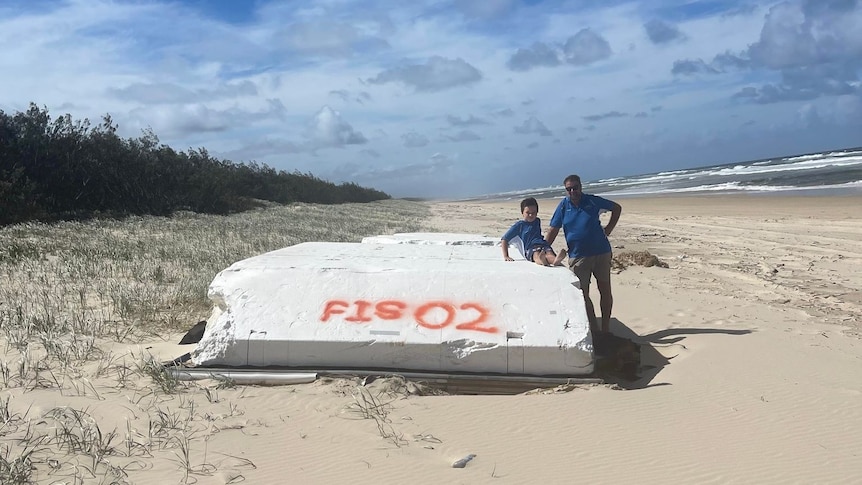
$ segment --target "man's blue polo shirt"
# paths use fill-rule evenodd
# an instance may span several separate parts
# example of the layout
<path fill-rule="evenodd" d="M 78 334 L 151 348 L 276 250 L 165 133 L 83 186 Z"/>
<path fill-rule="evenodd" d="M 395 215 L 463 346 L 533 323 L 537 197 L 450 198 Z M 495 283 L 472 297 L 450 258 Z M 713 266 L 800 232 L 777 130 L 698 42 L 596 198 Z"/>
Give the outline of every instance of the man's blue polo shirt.
<path fill-rule="evenodd" d="M 612 210 L 614 206 L 613 202 L 598 196 L 582 194 L 578 206 L 574 205 L 568 197 L 563 198 L 557 207 L 550 221 L 550 227 L 563 228 L 567 245 L 569 258 L 579 258 L 604 254 L 611 251 L 611 247 L 602 227 L 599 217 L 600 210 Z"/>

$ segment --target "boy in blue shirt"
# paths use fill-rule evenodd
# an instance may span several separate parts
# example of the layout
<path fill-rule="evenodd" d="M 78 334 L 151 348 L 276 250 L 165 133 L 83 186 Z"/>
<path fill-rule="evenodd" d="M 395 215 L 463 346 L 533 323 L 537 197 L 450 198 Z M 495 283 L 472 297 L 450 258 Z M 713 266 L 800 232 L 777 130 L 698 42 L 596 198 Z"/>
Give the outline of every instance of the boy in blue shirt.
<path fill-rule="evenodd" d="M 540 220 L 537 216 L 538 210 L 538 204 L 535 198 L 529 197 L 521 201 L 520 205 L 523 219 L 516 222 L 502 237 L 501 244 L 504 260 L 513 261 L 508 252 L 508 242 L 515 237 L 519 237 L 523 244 L 525 259 L 544 266 L 561 266 L 565 253 L 557 256 L 550 245 L 544 238 L 542 234 Z"/>

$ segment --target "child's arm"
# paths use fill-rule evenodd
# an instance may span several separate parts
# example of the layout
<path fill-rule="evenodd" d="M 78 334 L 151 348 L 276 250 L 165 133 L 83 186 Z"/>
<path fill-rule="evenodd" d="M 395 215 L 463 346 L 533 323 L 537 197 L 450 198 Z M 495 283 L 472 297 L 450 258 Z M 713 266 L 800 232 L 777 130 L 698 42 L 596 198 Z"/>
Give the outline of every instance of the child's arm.
<path fill-rule="evenodd" d="M 501 245 L 503 256 L 505 261 L 514 261 L 514 259 L 509 256 L 508 249 L 508 242 L 505 238 L 501 240 Z"/>
<path fill-rule="evenodd" d="M 508 247 L 508 243 L 510 239 L 512 239 L 519 234 L 519 230 L 521 222 L 522 221 L 518 221 L 511 226 L 501 238 L 501 245 L 503 256 L 505 261 L 514 261 L 514 259 L 509 256 Z"/>

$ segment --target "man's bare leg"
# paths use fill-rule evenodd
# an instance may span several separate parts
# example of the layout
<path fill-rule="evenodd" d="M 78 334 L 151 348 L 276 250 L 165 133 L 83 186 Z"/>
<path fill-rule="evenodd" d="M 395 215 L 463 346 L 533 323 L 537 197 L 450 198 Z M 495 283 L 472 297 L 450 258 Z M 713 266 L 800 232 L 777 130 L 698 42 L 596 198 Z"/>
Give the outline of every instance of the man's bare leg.
<path fill-rule="evenodd" d="M 600 293 L 601 321 L 601 327 L 603 332 L 609 332 L 610 320 L 613 304 L 613 298 L 611 288 L 611 281 L 603 282 L 596 282 Z"/>
<path fill-rule="evenodd" d="M 597 320 L 594 309 L 594 306 L 590 298 L 589 293 L 589 288 L 582 290 L 583 293 L 586 311 L 590 324 L 590 328 L 593 332 L 598 331 Z"/>

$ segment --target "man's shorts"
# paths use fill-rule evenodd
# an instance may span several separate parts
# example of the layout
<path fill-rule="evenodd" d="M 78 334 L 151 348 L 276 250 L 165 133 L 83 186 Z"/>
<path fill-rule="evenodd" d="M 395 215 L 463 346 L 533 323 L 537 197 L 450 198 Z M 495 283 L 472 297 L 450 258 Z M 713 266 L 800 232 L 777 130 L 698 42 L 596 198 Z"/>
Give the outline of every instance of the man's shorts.
<path fill-rule="evenodd" d="M 611 276 L 610 276 L 612 257 L 612 251 L 604 254 L 579 258 L 568 258 L 569 267 L 577 277 L 580 283 L 580 288 L 585 291 L 589 289 L 591 276 L 595 276 L 597 282 L 610 282 Z"/>
<path fill-rule="evenodd" d="M 545 243 L 546 244 L 537 244 L 530 248 L 526 250 L 525 256 L 528 261 L 533 261 L 533 254 L 537 251 L 551 251 L 553 254 L 553 250 L 549 244 Z"/>

